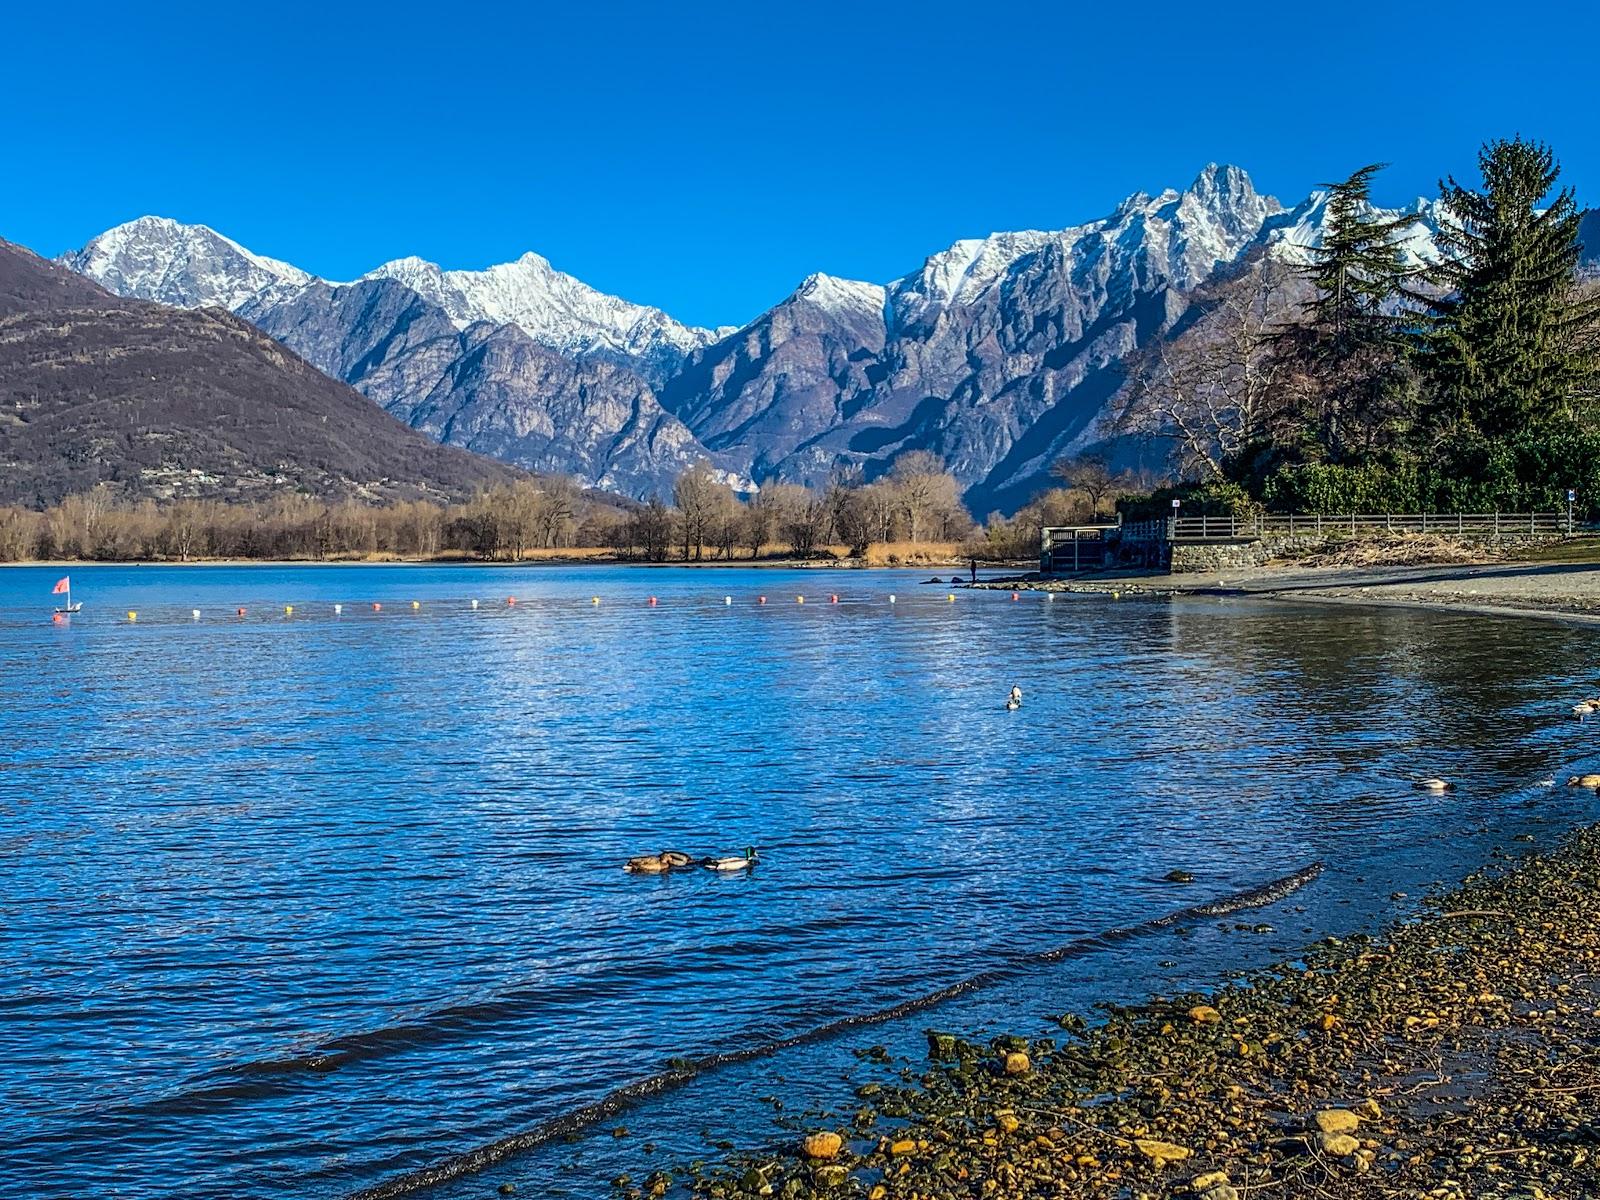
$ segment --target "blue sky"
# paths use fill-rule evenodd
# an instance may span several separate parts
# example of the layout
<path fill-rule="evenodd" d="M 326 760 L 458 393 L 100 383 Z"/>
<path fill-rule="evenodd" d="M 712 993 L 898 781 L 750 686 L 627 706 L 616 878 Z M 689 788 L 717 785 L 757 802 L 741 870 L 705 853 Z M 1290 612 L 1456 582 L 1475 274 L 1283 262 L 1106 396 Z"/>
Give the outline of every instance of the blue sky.
<path fill-rule="evenodd" d="M 533 249 L 591 284 L 702 324 L 743 323 L 816 270 L 885 282 L 956 239 L 1003 229 L 1061 227 L 1104 214 L 1129 192 L 1186 185 L 1207 160 L 1235 162 L 1287 203 L 1373 159 L 1394 164 L 1378 181 L 1379 200 L 1398 203 L 1428 192 L 1443 172 L 1471 175 L 1480 140 L 1521 132 L 1553 143 L 1582 202 L 1600 205 L 1600 94 L 1592 83 L 1600 20 L 1580 5 L 1429 5 L 1392 18 L 1366 7 L 1349 34 L 1326 24 L 1339 6 L 1181 3 L 854 2 L 489 4 L 37 4 L 24 0 L 7 11 L 0 236 L 53 255 L 144 212 L 208 224 L 252 248 L 332 278 L 350 278 L 389 258 L 414 253 L 452 267 L 480 267 Z"/>

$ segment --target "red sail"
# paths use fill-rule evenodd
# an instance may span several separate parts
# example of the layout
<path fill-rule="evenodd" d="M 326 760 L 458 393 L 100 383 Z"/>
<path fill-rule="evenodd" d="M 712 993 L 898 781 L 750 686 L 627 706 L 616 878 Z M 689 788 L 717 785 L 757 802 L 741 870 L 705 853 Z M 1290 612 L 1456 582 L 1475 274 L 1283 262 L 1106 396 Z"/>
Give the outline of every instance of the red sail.
<path fill-rule="evenodd" d="M 55 584 L 52 594 L 60 594 L 70 592 L 70 577 L 64 577 Z"/>

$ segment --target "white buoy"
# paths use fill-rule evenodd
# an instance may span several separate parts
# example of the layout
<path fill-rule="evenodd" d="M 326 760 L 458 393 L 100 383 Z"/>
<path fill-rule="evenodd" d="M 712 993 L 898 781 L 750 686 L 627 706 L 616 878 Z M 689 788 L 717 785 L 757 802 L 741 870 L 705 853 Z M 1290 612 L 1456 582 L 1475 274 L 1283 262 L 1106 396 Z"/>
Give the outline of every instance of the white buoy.
<path fill-rule="evenodd" d="M 342 603 L 336 603 L 333 607 L 336 615 L 342 614 Z"/>
<path fill-rule="evenodd" d="M 201 616 L 201 610 L 197 609 L 191 610 L 191 615 L 193 620 L 199 620 Z"/>
<path fill-rule="evenodd" d="M 473 599 L 471 602 L 471 608 L 475 610 L 479 609 L 479 600 Z"/>
<path fill-rule="evenodd" d="M 893 604 L 897 602 L 897 598 L 895 594 L 890 594 L 888 598 L 889 603 Z"/>
<path fill-rule="evenodd" d="M 731 596 L 724 596 L 724 602 L 725 606 L 731 606 L 732 602 Z"/>

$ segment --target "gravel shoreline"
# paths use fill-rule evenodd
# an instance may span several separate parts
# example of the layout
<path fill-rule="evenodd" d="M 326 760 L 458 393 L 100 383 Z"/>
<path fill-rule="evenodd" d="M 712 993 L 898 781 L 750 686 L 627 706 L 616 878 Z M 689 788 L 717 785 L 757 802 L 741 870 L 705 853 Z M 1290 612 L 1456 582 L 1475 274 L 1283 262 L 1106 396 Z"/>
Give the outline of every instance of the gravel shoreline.
<path fill-rule="evenodd" d="M 709 1196 L 865 1196 L 875 1200 L 1042 1197 L 1142 1200 L 1186 1195 L 1208 1200 L 1272 1197 L 1563 1198 L 1600 1195 L 1600 1123 L 1592 1109 L 1600 1088 L 1600 825 L 1577 831 L 1548 855 L 1505 856 L 1379 937 L 1327 938 L 1288 963 L 1247 974 L 1213 993 L 1154 998 L 1140 1006 L 1105 1008 L 1093 1025 L 1078 1015 L 1063 1015 L 1059 1038 L 998 1038 L 982 1045 L 930 1031 L 928 1064 L 891 1084 L 865 1084 L 858 1108 L 832 1123 L 795 1128 L 792 1143 L 713 1166 L 616 1181 L 624 1197 L 661 1196 L 678 1187 Z"/>
<path fill-rule="evenodd" d="M 1379 568 L 1299 568 L 1288 566 L 1243 569 L 1223 572 L 1172 575 L 1144 572 L 1046 580 L 1033 576 L 978 582 L 976 589 L 1111 594 L 1120 598 L 1194 595 L 1267 598 L 1273 600 L 1407 607 L 1493 615 L 1543 617 L 1575 621 L 1600 620 L 1600 566 L 1511 562 Z"/>

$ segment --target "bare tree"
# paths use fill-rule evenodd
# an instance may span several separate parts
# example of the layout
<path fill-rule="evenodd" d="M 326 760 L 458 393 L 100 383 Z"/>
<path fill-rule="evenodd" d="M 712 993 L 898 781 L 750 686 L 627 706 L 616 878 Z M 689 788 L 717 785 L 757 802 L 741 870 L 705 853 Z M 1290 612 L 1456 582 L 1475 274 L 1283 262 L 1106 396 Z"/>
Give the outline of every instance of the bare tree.
<path fill-rule="evenodd" d="M 777 509 L 769 485 L 760 489 L 746 501 L 744 508 L 743 544 L 748 548 L 752 559 L 758 557 L 766 544 L 771 541 L 777 517 Z"/>
<path fill-rule="evenodd" d="M 580 492 L 578 485 L 570 476 L 554 475 L 541 479 L 541 492 L 535 518 L 540 544 L 548 549 L 565 543 L 575 515 Z"/>
<path fill-rule="evenodd" d="M 691 546 L 696 560 L 702 557 L 719 491 L 726 492 L 727 488 L 717 480 L 710 464 L 703 459 L 681 472 L 674 485 L 674 498 L 679 514 L 679 525 L 685 561 L 690 558 Z"/>
<path fill-rule="evenodd" d="M 1083 492 L 1090 502 L 1092 519 L 1099 516 L 1100 501 L 1120 485 L 1120 479 L 1112 473 L 1108 461 L 1101 455 L 1084 455 L 1073 458 L 1064 458 L 1053 465 L 1052 473 L 1064 483 L 1068 489 Z"/>
<path fill-rule="evenodd" d="M 1244 275 L 1195 300 L 1202 314 L 1180 334 L 1159 341 L 1137 366 L 1119 425 L 1122 431 L 1172 441 L 1177 467 L 1186 475 L 1223 479 L 1227 462 L 1252 442 L 1270 432 L 1286 401 L 1282 391 L 1284 368 L 1271 351 L 1270 340 L 1295 311 L 1285 267 L 1264 261 Z"/>
<path fill-rule="evenodd" d="M 907 521 L 910 540 L 915 544 L 931 526 L 939 525 L 947 533 L 953 514 L 961 509 L 959 485 L 938 456 L 926 451 L 910 451 L 896 459 L 891 470 L 890 479 Z"/>

